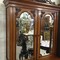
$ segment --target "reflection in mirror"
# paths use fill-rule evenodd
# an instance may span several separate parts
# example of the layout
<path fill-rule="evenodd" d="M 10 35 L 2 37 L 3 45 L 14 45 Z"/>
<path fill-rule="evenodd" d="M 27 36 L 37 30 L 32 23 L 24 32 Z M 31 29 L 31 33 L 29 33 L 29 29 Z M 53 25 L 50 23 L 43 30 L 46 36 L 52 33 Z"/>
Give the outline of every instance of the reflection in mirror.
<path fill-rule="evenodd" d="M 34 28 L 34 20 L 30 14 L 26 12 L 23 12 L 18 19 L 17 17 L 16 20 L 16 60 L 25 60 L 28 59 L 26 60 L 33 58 L 33 42 Z"/>
<path fill-rule="evenodd" d="M 41 22 L 41 30 L 40 34 L 41 32 L 40 39 L 40 55 L 43 56 L 49 55 L 52 51 L 53 43 L 53 31 L 54 21 L 53 14 L 52 16 L 48 14 L 46 14 L 42 17 Z"/>

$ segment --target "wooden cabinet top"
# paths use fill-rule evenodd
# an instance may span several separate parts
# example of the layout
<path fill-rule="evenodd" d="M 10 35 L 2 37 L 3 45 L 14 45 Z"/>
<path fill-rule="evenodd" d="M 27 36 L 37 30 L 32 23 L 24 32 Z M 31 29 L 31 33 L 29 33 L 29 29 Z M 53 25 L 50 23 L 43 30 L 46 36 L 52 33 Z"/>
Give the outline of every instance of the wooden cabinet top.
<path fill-rule="evenodd" d="M 4 0 L 4 3 L 6 6 L 10 4 L 11 6 L 12 4 L 19 5 L 29 5 L 30 6 L 37 7 L 50 8 L 60 10 L 60 7 L 56 5 L 46 3 L 36 2 L 38 1 L 26 0 Z"/>

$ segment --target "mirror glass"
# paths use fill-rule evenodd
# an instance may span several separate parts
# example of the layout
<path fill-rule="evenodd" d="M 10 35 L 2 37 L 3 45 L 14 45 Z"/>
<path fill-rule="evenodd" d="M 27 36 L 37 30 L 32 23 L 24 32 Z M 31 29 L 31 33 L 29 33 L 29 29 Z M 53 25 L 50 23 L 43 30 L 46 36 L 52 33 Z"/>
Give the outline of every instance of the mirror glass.
<path fill-rule="evenodd" d="M 20 18 L 16 18 L 16 60 L 24 60 L 28 59 L 26 60 L 33 58 L 33 46 L 34 48 L 33 44 L 34 36 L 33 38 L 34 34 L 34 20 L 32 16 L 27 12 L 23 12 L 19 17 Z"/>
<path fill-rule="evenodd" d="M 40 55 L 43 56 L 49 55 L 52 51 L 53 43 L 53 32 L 54 24 L 54 20 L 53 15 L 48 14 L 44 14 L 46 15 L 42 16 L 41 22 L 41 26 L 40 39 Z"/>

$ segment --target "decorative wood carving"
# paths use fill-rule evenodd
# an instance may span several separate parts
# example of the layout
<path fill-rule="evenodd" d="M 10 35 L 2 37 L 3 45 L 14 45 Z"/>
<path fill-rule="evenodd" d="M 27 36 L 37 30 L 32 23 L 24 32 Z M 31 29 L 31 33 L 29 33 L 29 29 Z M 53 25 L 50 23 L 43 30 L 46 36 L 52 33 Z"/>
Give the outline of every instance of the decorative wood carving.
<path fill-rule="evenodd" d="M 54 57 L 55 59 L 56 53 L 57 49 L 56 51 L 57 45 L 57 39 L 58 25 L 58 19 L 59 15 L 60 7 L 55 5 L 47 4 L 39 2 L 37 2 L 34 0 L 4 0 L 4 1 L 6 8 L 6 23 L 7 21 L 6 26 L 7 24 L 6 33 L 7 37 L 6 38 L 6 43 L 7 41 L 6 47 L 10 47 L 8 48 L 10 49 L 6 48 L 7 52 L 6 50 L 7 55 L 7 59 L 10 60 L 16 60 L 16 19 L 18 16 L 17 15 L 21 16 L 19 15 L 23 12 L 27 12 L 32 16 L 34 17 L 34 37 L 33 35 L 34 39 L 34 49 L 33 54 L 34 52 L 33 57 L 34 58 L 30 59 L 31 60 L 33 59 L 34 60 L 42 60 L 46 59 L 44 60 L 52 59 L 50 60 L 55 60 Z M 45 14 L 43 13 L 48 12 L 52 14 L 53 14 L 54 19 L 53 17 L 54 21 L 55 19 L 54 26 L 54 38 L 53 36 L 54 41 L 52 42 L 54 42 L 52 52 L 51 54 L 45 57 L 41 57 L 40 52 L 40 36 L 41 32 L 40 34 L 41 30 L 41 17 Z"/>

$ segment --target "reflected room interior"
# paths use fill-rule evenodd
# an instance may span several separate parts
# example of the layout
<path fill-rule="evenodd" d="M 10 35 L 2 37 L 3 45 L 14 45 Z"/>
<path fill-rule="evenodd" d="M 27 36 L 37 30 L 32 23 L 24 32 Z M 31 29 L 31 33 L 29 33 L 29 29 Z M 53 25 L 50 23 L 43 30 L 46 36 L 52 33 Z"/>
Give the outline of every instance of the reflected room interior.
<path fill-rule="evenodd" d="M 41 28 L 40 35 L 41 33 L 40 38 L 40 55 L 43 56 L 50 55 L 48 54 L 52 53 L 53 43 L 53 32 L 54 24 L 54 20 L 53 15 L 49 14 L 44 14 L 41 19 L 41 26 L 40 30 Z"/>
<path fill-rule="evenodd" d="M 23 12 L 23 14 L 22 12 L 20 16 L 16 18 L 16 60 L 28 60 L 32 58 L 33 58 L 33 47 L 34 49 L 33 43 L 34 45 L 33 41 L 34 37 L 33 38 L 34 34 L 34 20 L 31 15 L 27 12 Z"/>

